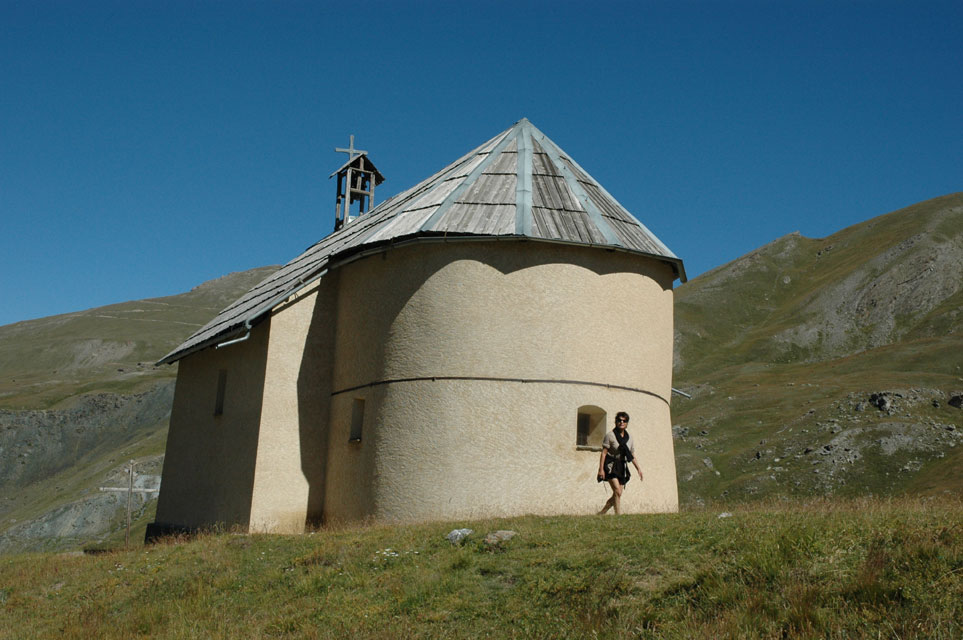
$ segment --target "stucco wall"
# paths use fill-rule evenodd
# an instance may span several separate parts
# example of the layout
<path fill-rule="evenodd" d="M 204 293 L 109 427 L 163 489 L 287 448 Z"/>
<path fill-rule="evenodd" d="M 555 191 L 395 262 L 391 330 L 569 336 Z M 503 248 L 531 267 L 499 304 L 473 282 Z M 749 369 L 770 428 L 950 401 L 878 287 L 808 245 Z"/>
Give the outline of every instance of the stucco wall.
<path fill-rule="evenodd" d="M 421 244 L 388 251 L 344 266 L 341 275 L 334 388 L 341 389 L 385 378 L 449 375 L 585 379 L 643 388 L 667 398 L 671 388 L 672 307 L 671 268 L 665 264 L 626 253 L 560 245 L 519 242 Z"/>
<path fill-rule="evenodd" d="M 269 328 L 271 322 L 267 321 L 255 327 L 247 341 L 219 350 L 207 349 L 180 360 L 165 456 L 162 484 L 156 515 L 156 523 L 187 528 L 203 527 L 219 524 L 247 526 L 250 514 Z M 227 372 L 222 416 L 214 416 L 219 373 L 222 369 Z"/>
<path fill-rule="evenodd" d="M 265 370 L 265 379 L 250 525 L 252 531 L 302 532 L 306 524 L 320 523 L 322 517 L 328 420 L 331 389 L 330 380 L 334 315 L 338 275 L 331 272 L 317 284 L 275 310 L 272 315 Z"/>
<path fill-rule="evenodd" d="M 451 519 L 521 514 L 592 513 L 609 497 L 607 487 L 595 482 L 599 453 L 576 448 L 577 410 L 585 404 L 605 409 L 607 431 L 617 410 L 626 410 L 645 478 L 631 480 L 622 504 L 626 512 L 674 511 L 678 503 L 669 411 L 672 356 L 672 273 L 669 265 L 619 252 L 525 242 L 457 242 L 399 247 L 333 268 L 317 285 L 275 309 L 270 320 L 256 326 L 249 340 L 220 350 L 207 349 L 180 361 L 157 523 L 193 527 L 223 522 L 262 531 L 299 531 L 323 515 L 329 522 L 370 518 L 389 520 Z M 362 398 L 365 407 L 361 441 L 349 442 L 354 402 Z M 228 371 L 223 417 L 213 415 L 219 370 Z"/>
<path fill-rule="evenodd" d="M 340 274 L 325 514 L 331 520 L 365 517 L 407 520 L 538 513 L 588 513 L 598 509 L 608 496 L 604 487 L 594 482 L 599 453 L 575 449 L 577 407 L 590 404 L 606 409 L 608 429 L 617 410 L 628 410 L 646 481 L 630 483 L 624 502 L 625 511 L 672 511 L 678 504 L 668 402 L 671 390 L 672 326 L 672 269 L 662 263 L 619 252 L 533 243 L 454 243 L 406 246 L 344 265 Z M 357 397 L 366 400 L 362 442 L 348 443 L 352 403 Z"/>

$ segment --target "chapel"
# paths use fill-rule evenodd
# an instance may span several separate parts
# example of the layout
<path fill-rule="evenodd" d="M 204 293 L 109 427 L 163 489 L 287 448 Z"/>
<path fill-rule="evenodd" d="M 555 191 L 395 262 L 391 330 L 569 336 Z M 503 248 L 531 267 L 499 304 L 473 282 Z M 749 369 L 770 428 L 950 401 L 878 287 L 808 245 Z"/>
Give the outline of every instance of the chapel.
<path fill-rule="evenodd" d="M 335 230 L 249 291 L 159 362 L 179 364 L 156 519 L 147 535 L 221 525 L 250 531 L 299 532 L 318 524 L 361 520 L 394 521 L 452 520 L 532 514 L 586 514 L 596 512 L 608 496 L 608 486 L 595 481 L 601 442 L 617 411 L 626 411 L 645 479 L 630 482 L 621 505 L 624 513 L 677 511 L 678 497 L 670 414 L 673 337 L 673 283 L 686 278 L 683 262 L 556 144 L 525 118 L 419 183 L 372 207 L 375 188 L 384 178 L 365 153 L 350 145 L 348 162 L 338 170 Z"/>

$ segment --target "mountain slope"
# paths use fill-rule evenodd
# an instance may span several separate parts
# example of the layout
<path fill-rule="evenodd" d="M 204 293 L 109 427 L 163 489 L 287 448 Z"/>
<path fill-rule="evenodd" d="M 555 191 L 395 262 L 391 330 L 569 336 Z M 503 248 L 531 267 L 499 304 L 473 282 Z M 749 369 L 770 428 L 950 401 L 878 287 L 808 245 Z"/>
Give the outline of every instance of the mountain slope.
<path fill-rule="evenodd" d="M 66 314 L 0 326 L 0 408 L 19 409 L 47 409 L 79 394 L 96 391 L 128 392 L 143 388 L 160 379 L 173 379 L 176 375 L 176 367 L 155 367 L 154 362 L 255 284 L 278 268 L 264 267 L 244 272 L 234 273 L 206 282 L 183 294 L 122 303 Z"/>
<path fill-rule="evenodd" d="M 879 493 L 959 491 L 963 488 L 961 433 L 963 413 L 948 402 L 963 389 L 963 313 L 963 194 L 954 194 L 915 205 L 848 228 L 821 240 L 791 234 L 679 287 L 676 294 L 676 386 L 694 391 L 693 400 L 674 400 L 680 492 L 685 502 L 805 493 Z"/>
<path fill-rule="evenodd" d="M 115 494 L 98 492 L 98 487 L 125 485 L 125 466 L 130 459 L 137 460 L 140 480 L 159 483 L 176 371 L 174 366 L 155 367 L 153 363 L 223 308 L 277 268 L 267 267 L 232 274 L 204 283 L 185 294 L 124 303 L 0 327 L 0 551 L 39 548 L 63 548 L 103 538 L 124 525 L 119 513 L 126 503 Z M 154 500 L 137 496 L 135 505 L 144 520 L 150 518 Z"/>
<path fill-rule="evenodd" d="M 815 361 L 838 357 L 911 338 L 941 337 L 963 330 L 963 317 L 959 307 L 963 294 L 963 194 L 954 194 L 915 205 L 853 226 L 823 239 L 809 239 L 794 233 L 777 240 L 733 262 L 709 272 L 678 289 L 676 302 L 677 324 L 676 347 L 680 361 L 690 372 L 707 371 L 734 358 L 771 362 Z"/>

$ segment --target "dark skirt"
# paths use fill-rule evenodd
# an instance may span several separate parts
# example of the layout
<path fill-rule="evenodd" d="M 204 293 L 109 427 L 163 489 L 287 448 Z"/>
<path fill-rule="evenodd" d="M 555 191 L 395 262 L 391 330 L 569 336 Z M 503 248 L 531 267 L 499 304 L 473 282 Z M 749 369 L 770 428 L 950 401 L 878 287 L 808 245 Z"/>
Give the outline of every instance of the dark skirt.
<path fill-rule="evenodd" d="M 598 477 L 598 482 L 607 482 L 613 478 L 618 479 L 623 486 L 627 484 L 631 477 L 629 465 L 622 456 L 613 456 L 607 453 L 603 465 L 604 477 Z"/>

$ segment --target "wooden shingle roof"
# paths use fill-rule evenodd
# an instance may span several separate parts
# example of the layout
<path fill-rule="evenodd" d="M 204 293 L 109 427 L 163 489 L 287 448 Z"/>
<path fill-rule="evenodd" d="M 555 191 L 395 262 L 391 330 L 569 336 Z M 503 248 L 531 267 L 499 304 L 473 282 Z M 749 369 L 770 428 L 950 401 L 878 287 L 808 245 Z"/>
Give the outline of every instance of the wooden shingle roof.
<path fill-rule="evenodd" d="M 373 209 L 317 243 L 246 293 L 159 362 L 169 364 L 195 351 L 230 340 L 245 333 L 278 304 L 324 275 L 328 268 L 356 254 L 385 246 L 443 237 L 449 241 L 490 237 L 564 243 L 615 249 L 646 256 L 671 264 L 678 279 L 686 280 L 683 262 L 563 151 L 525 118 L 511 127 L 418 184 L 390 198 Z"/>

